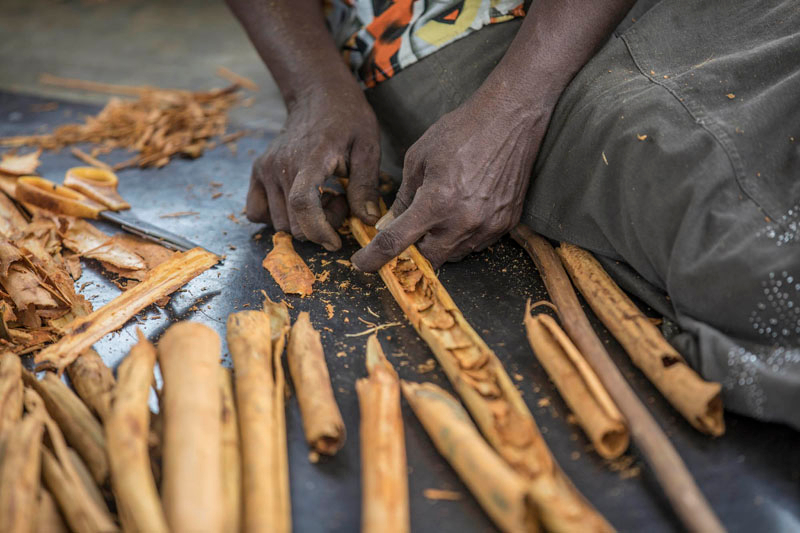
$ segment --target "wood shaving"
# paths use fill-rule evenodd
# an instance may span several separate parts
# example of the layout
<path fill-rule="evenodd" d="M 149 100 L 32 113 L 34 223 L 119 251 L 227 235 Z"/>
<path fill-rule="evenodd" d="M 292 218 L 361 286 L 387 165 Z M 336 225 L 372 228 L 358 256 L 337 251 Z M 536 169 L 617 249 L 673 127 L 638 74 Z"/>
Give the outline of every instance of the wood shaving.
<path fill-rule="evenodd" d="M 0 172 L 16 176 L 28 175 L 35 174 L 36 170 L 40 164 L 39 157 L 42 151 L 41 149 L 21 156 L 10 153 L 3 154 L 2 159 L 0 159 Z"/>
<path fill-rule="evenodd" d="M 439 500 L 450 501 L 457 501 L 462 499 L 462 494 L 458 492 L 446 489 L 442 489 L 428 488 L 423 491 L 424 497 L 430 500 L 434 500 L 439 501 Z"/>
<path fill-rule="evenodd" d="M 273 237 L 273 248 L 267 255 L 261 264 L 269 272 L 285 294 L 296 294 L 304 297 L 312 294 L 315 277 L 303 260 L 293 248 L 291 235 L 283 232 L 277 232 Z M 332 306 L 328 313 L 332 317 Z"/>
<path fill-rule="evenodd" d="M 159 218 L 174 218 L 187 216 L 198 215 L 199 213 L 200 212 L 192 211 L 181 211 L 179 212 L 175 212 L 162 215 L 159 216 Z"/>

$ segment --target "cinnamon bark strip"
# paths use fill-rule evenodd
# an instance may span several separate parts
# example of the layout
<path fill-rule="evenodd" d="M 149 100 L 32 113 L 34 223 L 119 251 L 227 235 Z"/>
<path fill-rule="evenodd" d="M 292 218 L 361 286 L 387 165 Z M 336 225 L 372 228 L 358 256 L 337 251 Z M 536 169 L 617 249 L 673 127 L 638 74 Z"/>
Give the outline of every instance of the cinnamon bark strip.
<path fill-rule="evenodd" d="M 69 533 L 68 528 L 59 510 L 56 502 L 50 491 L 42 487 L 39 494 L 36 521 L 34 530 L 38 533 Z"/>
<path fill-rule="evenodd" d="M 0 353 L 0 449 L 5 434 L 15 427 L 22 417 L 23 411 L 23 399 L 22 366 L 19 356 L 9 351 Z"/>
<path fill-rule="evenodd" d="M 233 390 L 233 377 L 230 369 L 219 367 L 219 378 L 221 398 L 221 454 L 223 513 L 223 524 L 222 531 L 240 532 L 242 509 L 242 472 L 239 430 Z"/>
<path fill-rule="evenodd" d="M 82 457 L 92 476 L 98 485 L 103 485 L 108 478 L 109 470 L 105 436 L 102 427 L 86 406 L 74 392 L 53 373 L 46 372 L 41 380 L 37 380 L 35 376 L 29 372 L 25 371 L 22 376 L 25 384 L 35 390 L 43 400 L 49 414 L 57 422 L 67 441 L 78 453 Z"/>
<path fill-rule="evenodd" d="M 43 429 L 42 418 L 28 414 L 9 431 L 4 443 L 0 465 L 0 529 L 5 532 L 18 533 L 32 533 L 36 522 L 37 500 L 40 486 L 41 448 Z"/>
<path fill-rule="evenodd" d="M 607 459 L 619 457 L 627 448 L 629 443 L 629 435 L 623 417 L 594 372 L 571 341 L 550 315 L 541 314 L 531 317 L 530 299 L 526 304 L 524 322 L 529 342 L 536 356 L 554 383 L 580 425 L 589 438 L 599 455 Z"/>
<path fill-rule="evenodd" d="M 512 469 L 485 441 L 458 400 L 433 383 L 414 383 L 401 381 L 404 396 L 439 451 L 453 468 L 500 530 L 510 532 L 538 531 L 538 521 L 535 507 L 529 500 L 526 480 Z"/>
<path fill-rule="evenodd" d="M 278 232 L 273 235 L 273 248 L 264 259 L 262 264 L 269 272 L 285 294 L 296 294 L 304 297 L 312 294 L 315 277 L 301 257 L 297 254 L 292 244 L 292 236 L 284 232 Z"/>
<path fill-rule="evenodd" d="M 344 445 L 346 435 L 344 423 L 338 406 L 335 399 L 319 333 L 312 326 L 308 312 L 301 312 L 291 329 L 287 351 L 288 364 L 300 408 L 306 440 L 311 448 L 320 454 L 333 455 Z"/>
<path fill-rule="evenodd" d="M 168 328 L 158 344 L 158 359 L 164 383 L 161 395 L 161 405 L 164 415 L 162 498 L 167 523 L 172 531 L 219 532 L 222 526 L 222 480 L 220 454 L 220 400 L 218 370 L 221 349 L 219 336 L 208 327 L 197 322 L 178 322 Z"/>
<path fill-rule="evenodd" d="M 227 323 L 227 339 L 235 370 L 236 397 L 242 449 L 243 530 L 249 532 L 272 531 L 279 533 L 288 533 L 291 529 L 287 451 L 284 406 L 284 379 L 281 360 L 285 336 L 288 326 L 288 312 L 284 304 L 276 304 L 266 299 L 264 311 L 243 311 L 229 315 Z"/>
<path fill-rule="evenodd" d="M 112 171 L 112 166 L 106 163 L 75 147 L 70 150 L 74 157 L 91 166 L 105 170 Z"/>
<path fill-rule="evenodd" d="M 119 366 L 118 371 L 119 380 L 114 392 L 110 411 L 105 420 L 105 426 L 113 491 L 122 525 L 125 530 L 157 533 L 168 531 L 166 520 L 150 465 L 148 446 L 150 415 L 148 400 L 153 378 L 153 369 L 156 358 L 156 350 L 139 331 L 139 340 Z"/>
<path fill-rule="evenodd" d="M 609 531 L 611 527 L 605 520 L 580 494 L 554 460 L 524 401 L 495 354 L 467 322 L 436 276 L 430 263 L 412 246 L 380 269 L 380 274 L 393 296 L 419 334 L 428 344 L 483 434 L 500 456 L 530 483 L 531 495 L 537 506 L 540 518 L 546 529 L 558 531 Z M 366 245 L 377 232 L 352 216 L 350 223 L 354 235 L 362 246 Z"/>
<path fill-rule="evenodd" d="M 532 257 L 552 299 L 557 308 L 560 321 L 566 331 L 591 366 L 626 419 L 634 442 L 645 458 L 687 530 L 709 532 L 722 532 L 724 529 L 678 454 L 667 437 L 633 391 L 609 356 L 582 309 L 566 272 L 551 245 L 542 237 L 534 233 L 524 223 L 511 230 L 511 235 Z"/>
<path fill-rule="evenodd" d="M 403 424 L 400 403 L 400 389 L 398 376 L 384 355 L 376 334 L 372 334 L 367 341 L 366 362 L 368 377 L 357 380 L 356 387 L 361 414 L 360 425 L 362 494 L 362 533 L 401 533 L 410 531 L 407 464 Z"/>
<path fill-rule="evenodd" d="M 101 421 L 105 421 L 110 411 L 111 397 L 115 384 L 115 380 L 111 371 L 96 351 L 90 348 L 84 352 L 67 367 L 67 373 L 76 392 L 87 406 L 99 417 Z"/>
<path fill-rule="evenodd" d="M 106 305 L 85 316 L 76 319 L 66 327 L 65 335 L 57 342 L 38 353 L 34 358 L 37 365 L 52 367 L 60 373 L 84 351 L 109 332 L 117 330 L 140 311 L 161 298 L 170 294 L 218 262 L 219 257 L 198 247 L 183 253 L 177 253 L 171 258 L 152 270 L 144 281 L 122 293 Z"/>
<path fill-rule="evenodd" d="M 700 431 L 717 437 L 725 433 L 720 383 L 704 381 L 686 362 L 679 352 L 670 345 L 659 331 L 618 286 L 589 252 L 571 244 L 562 243 L 557 251 L 573 282 L 598 317 L 625 349 L 633 362 L 649 379 L 690 424 Z"/>
<path fill-rule="evenodd" d="M 43 448 L 41 453 L 42 477 L 45 485 L 56 501 L 70 529 L 76 533 L 116 532 L 118 529 L 104 504 L 100 504 L 91 495 L 76 469 L 71 458 L 64 437 L 55 421 L 49 416 L 41 398 L 32 388 L 25 388 L 24 399 L 26 411 L 44 421 L 50 448 Z"/>

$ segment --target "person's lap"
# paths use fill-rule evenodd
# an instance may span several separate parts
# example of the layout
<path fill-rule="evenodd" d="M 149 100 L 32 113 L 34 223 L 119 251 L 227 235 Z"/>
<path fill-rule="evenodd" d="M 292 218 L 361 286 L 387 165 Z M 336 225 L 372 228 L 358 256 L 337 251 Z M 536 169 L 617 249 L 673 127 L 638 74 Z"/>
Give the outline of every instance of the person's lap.
<path fill-rule="evenodd" d="M 572 242 L 595 252 L 625 288 L 669 315 L 684 331 L 671 339 L 704 376 L 724 383 L 726 406 L 738 412 L 800 426 L 800 415 L 792 407 L 800 397 L 800 156 L 800 131 L 792 131 L 800 121 L 800 66 L 800 19 L 790 2 L 729 2 L 701 3 L 665 0 L 617 34 L 580 73 L 561 97 L 537 161 L 522 221 L 550 238 Z M 507 23 L 481 31 L 447 47 L 367 93 L 382 124 L 388 154 L 400 165 L 403 151 L 438 117 L 463 102 L 495 66 L 519 24 Z"/>

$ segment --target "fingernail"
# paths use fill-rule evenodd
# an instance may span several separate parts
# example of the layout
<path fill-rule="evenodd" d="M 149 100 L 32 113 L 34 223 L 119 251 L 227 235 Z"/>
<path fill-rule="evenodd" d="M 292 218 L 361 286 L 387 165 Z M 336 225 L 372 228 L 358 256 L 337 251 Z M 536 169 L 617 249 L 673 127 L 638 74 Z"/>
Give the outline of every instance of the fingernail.
<path fill-rule="evenodd" d="M 390 211 L 381 217 L 375 225 L 375 228 L 380 231 L 381 231 L 392 222 L 395 217 Z"/>
<path fill-rule="evenodd" d="M 367 201 L 365 204 L 365 207 L 367 214 L 373 217 L 380 217 L 380 212 L 375 202 L 371 201 Z"/>

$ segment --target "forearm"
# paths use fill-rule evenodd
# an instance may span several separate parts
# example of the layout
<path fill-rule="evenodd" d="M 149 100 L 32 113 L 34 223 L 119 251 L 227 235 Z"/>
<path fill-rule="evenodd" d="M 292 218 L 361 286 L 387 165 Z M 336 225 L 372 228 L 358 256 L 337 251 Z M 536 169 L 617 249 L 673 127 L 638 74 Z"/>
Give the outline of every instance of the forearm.
<path fill-rule="evenodd" d="M 274 77 L 288 108 L 309 92 L 334 88 L 339 91 L 360 91 L 354 78 L 348 70 L 325 24 L 321 0 L 227 0 L 228 4 L 246 31 L 254 46 Z"/>
<path fill-rule="evenodd" d="M 513 106 L 554 106 L 557 99 L 575 75 L 594 54 L 635 2 L 630 0 L 536 0 L 532 5 L 520 29 L 505 55 L 484 84 L 482 91 L 492 98 L 499 98 Z"/>

